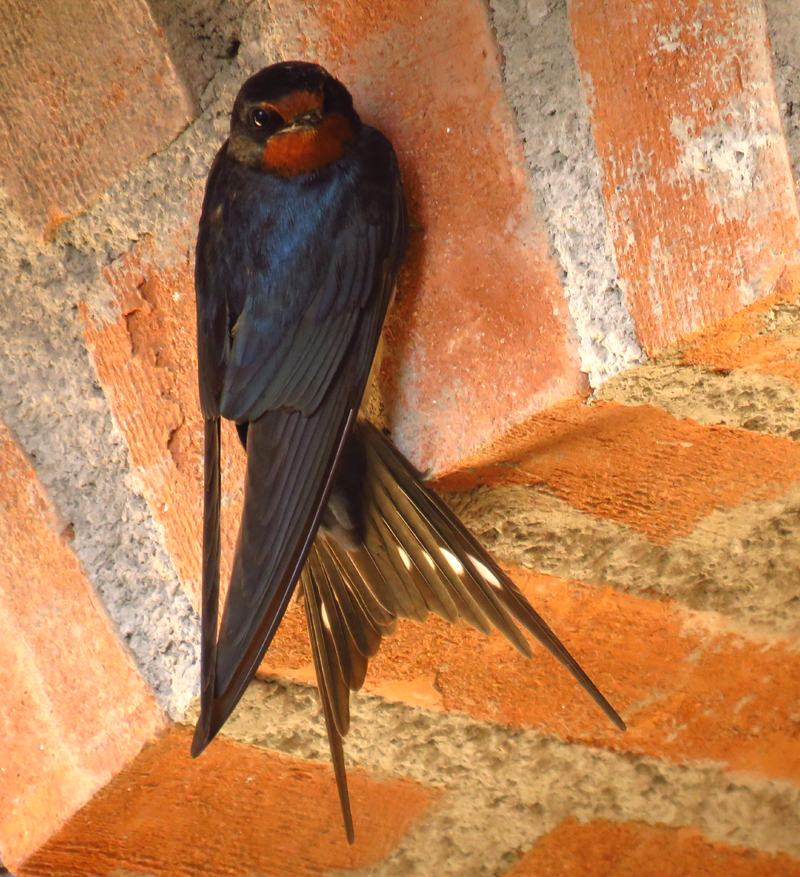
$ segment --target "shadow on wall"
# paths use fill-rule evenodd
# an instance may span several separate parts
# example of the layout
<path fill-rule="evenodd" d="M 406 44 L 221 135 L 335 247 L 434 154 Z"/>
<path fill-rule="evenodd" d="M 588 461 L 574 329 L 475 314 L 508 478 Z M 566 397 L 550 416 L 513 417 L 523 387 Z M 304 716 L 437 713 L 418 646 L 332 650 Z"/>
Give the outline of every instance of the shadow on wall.
<path fill-rule="evenodd" d="M 204 92 L 214 76 L 235 58 L 239 49 L 239 29 L 244 8 L 247 4 L 238 0 L 223 3 L 218 0 L 189 0 L 178 5 L 170 0 L 147 0 L 152 16 L 157 26 L 163 31 L 169 50 L 170 57 L 177 72 L 190 95 L 195 114 L 205 109 Z"/>

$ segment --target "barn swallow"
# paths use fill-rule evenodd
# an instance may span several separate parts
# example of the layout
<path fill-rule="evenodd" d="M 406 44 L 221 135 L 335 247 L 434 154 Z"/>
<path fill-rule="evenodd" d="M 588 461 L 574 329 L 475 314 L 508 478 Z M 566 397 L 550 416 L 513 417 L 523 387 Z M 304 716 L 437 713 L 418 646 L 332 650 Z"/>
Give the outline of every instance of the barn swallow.
<path fill-rule="evenodd" d="M 401 616 L 424 621 L 430 611 L 451 622 L 461 619 L 486 634 L 494 625 L 528 658 L 532 649 L 515 622 L 532 634 L 566 667 L 620 730 L 624 723 L 566 649 L 509 578 L 379 429 L 356 418 L 406 247 L 408 218 L 400 173 L 393 146 L 379 131 L 362 123 L 346 88 L 319 65 L 290 61 L 269 66 L 246 81 L 234 102 L 229 137 L 215 158 L 208 177 L 196 248 L 196 284 L 200 402 L 205 423 L 202 589 L 201 708 L 191 751 L 195 758 L 211 742 L 241 698 L 271 642 L 299 580 L 347 838 L 354 839 L 342 747 L 349 725 L 349 692 L 361 688 L 369 661 Z M 247 455 L 243 510 L 227 598 L 219 621 L 220 547 L 220 421 L 233 420 Z"/>

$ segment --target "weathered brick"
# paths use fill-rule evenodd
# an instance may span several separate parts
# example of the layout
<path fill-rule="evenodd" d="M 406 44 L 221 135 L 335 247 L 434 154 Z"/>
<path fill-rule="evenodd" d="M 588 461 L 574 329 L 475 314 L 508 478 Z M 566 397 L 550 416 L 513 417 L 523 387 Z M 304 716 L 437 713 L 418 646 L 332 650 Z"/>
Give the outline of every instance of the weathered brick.
<path fill-rule="evenodd" d="M 197 367 L 191 231 L 185 230 L 158 245 L 145 240 L 106 273 L 114 289 L 117 319 L 99 323 L 82 308 L 87 348 L 128 445 L 132 462 L 154 518 L 161 524 L 166 545 L 184 588 L 195 606 L 199 609 L 202 502 L 202 424 L 197 387 Z M 237 448 L 238 440 L 226 444 L 224 460 L 233 461 L 224 471 L 225 490 L 240 498 L 243 475 L 243 456 Z M 229 559 L 237 527 L 234 512 L 225 516 L 225 560 Z"/>
<path fill-rule="evenodd" d="M 20 877 L 110 877 L 117 874 L 146 874 L 152 877 L 195 877 L 200 874 L 228 877 L 264 874 L 304 877 L 377 864 L 391 852 L 408 828 L 441 793 L 410 780 L 377 778 L 357 769 L 348 772 L 357 844 L 349 848 L 342 829 L 338 798 L 331 770 L 327 765 L 300 761 L 224 739 L 217 740 L 197 761 L 189 757 L 191 731 L 177 727 L 144 751 L 19 869 Z"/>
<path fill-rule="evenodd" d="M 526 660 L 497 632 L 487 638 L 465 626 L 453 626 L 431 616 L 424 625 L 402 621 L 395 636 L 385 641 L 370 665 L 365 688 L 380 695 L 427 708 L 463 713 L 486 721 L 520 727 L 621 752 L 641 754 L 681 762 L 708 758 L 732 769 L 800 783 L 800 746 L 796 732 L 800 694 L 800 660 L 791 641 L 767 642 L 728 632 L 714 615 L 690 612 L 670 601 L 653 601 L 517 568 L 509 568 L 514 579 L 628 723 L 627 733 L 619 734 L 571 678 L 544 650 L 534 644 L 534 659 Z M 302 606 L 292 605 L 259 672 L 263 676 L 284 675 L 307 683 L 314 680 Z"/>
<path fill-rule="evenodd" d="M 792 263 L 785 269 L 778 282 L 774 293 L 729 317 L 710 329 L 701 332 L 691 339 L 682 351 L 682 359 L 685 364 L 703 366 L 718 371 L 743 370 L 782 376 L 800 383 L 800 264 Z"/>
<path fill-rule="evenodd" d="M 17 211 L 37 232 L 45 231 L 92 202 L 123 172 L 173 139 L 191 118 L 191 103 L 171 64 L 162 35 L 156 29 L 144 0 L 65 0 L 43 3 L 32 0 L 9 0 L 4 5 L 0 49 L 0 174 Z"/>
<path fill-rule="evenodd" d="M 642 5 L 619 0 L 574 0 L 569 7 L 573 37 L 590 105 L 593 132 L 603 170 L 603 191 L 618 265 L 639 341 L 651 353 L 769 293 L 798 244 L 798 215 L 790 164 L 784 143 L 774 86 L 763 5 L 741 0 L 692 1 L 679 4 L 664 0 Z"/>
<path fill-rule="evenodd" d="M 202 421 L 198 398 L 194 287 L 193 282 L 193 230 L 186 228 L 158 244 L 145 240 L 106 272 L 114 291 L 115 320 L 98 321 L 82 308 L 87 347 L 130 450 L 131 460 L 153 515 L 162 528 L 165 542 L 182 584 L 194 607 L 200 609 L 200 547 L 203 500 Z M 241 509 L 245 457 L 233 426 L 226 422 L 223 431 L 223 588 L 226 588 Z"/>
<path fill-rule="evenodd" d="M 59 522 L 29 464 L 6 429 L 0 423 L 0 630 L 0 688 L 3 692 L 3 742 L 0 752 L 0 841 L 4 863 L 12 869 L 114 775 L 163 724 L 164 719 L 114 632 L 69 547 L 69 533 Z"/>
<path fill-rule="evenodd" d="M 705 877 L 800 877 L 800 861 L 783 854 L 772 855 L 759 851 L 708 840 L 695 827 L 675 828 L 634 823 L 618 824 L 598 819 L 582 826 L 573 819 L 567 819 L 541 839 L 508 873 L 508 877 L 664 877 L 694 877 L 701 874 Z"/>
<path fill-rule="evenodd" d="M 464 489 L 482 483 L 543 484 L 567 502 L 598 517 L 610 519 L 635 529 L 657 544 L 666 544 L 686 533 L 715 509 L 735 506 L 745 501 L 777 498 L 800 478 L 800 446 L 791 439 L 720 426 L 703 426 L 691 420 L 676 418 L 654 405 L 628 406 L 607 401 L 586 406 L 574 399 L 538 415 L 499 448 L 510 455 L 503 463 L 475 467 L 439 481 L 443 489 Z"/>
<path fill-rule="evenodd" d="M 338 0 L 328 0 L 315 8 L 322 35 L 312 44 L 310 54 L 322 58 L 352 87 L 358 106 L 390 136 L 398 150 L 409 200 L 412 226 L 409 252 L 389 330 L 383 389 L 388 419 L 398 444 L 422 470 L 442 471 L 531 413 L 587 386 L 579 367 L 576 341 L 567 327 L 568 311 L 543 224 L 534 207 L 522 151 L 502 83 L 498 58 L 484 3 L 477 0 L 462 3 L 382 0 L 365 8 Z"/>

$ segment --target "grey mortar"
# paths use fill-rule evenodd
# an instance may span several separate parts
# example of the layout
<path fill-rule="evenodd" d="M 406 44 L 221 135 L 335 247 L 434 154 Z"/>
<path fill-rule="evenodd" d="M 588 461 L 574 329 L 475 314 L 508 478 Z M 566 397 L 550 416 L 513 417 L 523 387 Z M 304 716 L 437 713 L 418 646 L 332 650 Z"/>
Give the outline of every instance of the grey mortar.
<path fill-rule="evenodd" d="M 616 589 L 640 596 L 665 595 L 694 610 L 720 612 L 734 625 L 752 634 L 796 635 L 800 628 L 800 489 L 796 485 L 777 501 L 745 503 L 734 509 L 718 509 L 700 522 L 689 535 L 677 538 L 667 546 L 657 545 L 630 527 L 580 511 L 542 487 L 512 486 L 483 488 L 464 495 L 449 496 L 451 507 L 497 558 L 529 568 Z"/>
<path fill-rule="evenodd" d="M 690 418 L 705 425 L 721 425 L 761 433 L 800 439 L 800 389 L 795 381 L 785 377 L 738 370 L 726 373 L 683 364 L 680 350 L 669 350 L 656 359 L 618 375 L 596 391 L 593 399 L 613 401 L 628 405 L 654 404 L 678 418 Z M 800 329 L 800 321 L 794 324 Z"/>
<path fill-rule="evenodd" d="M 162 30 L 169 49 L 170 58 L 192 98 L 197 112 L 207 109 L 210 104 L 206 91 L 213 79 L 228 66 L 239 50 L 240 22 L 250 0 L 153 0 L 147 0 L 154 20 Z"/>
<path fill-rule="evenodd" d="M 379 865 L 350 872 L 359 875 L 485 875 L 504 872 L 541 837 L 570 815 L 581 822 L 603 818 L 616 822 L 639 821 L 670 826 L 694 825 L 712 840 L 796 855 L 800 850 L 800 791 L 789 783 L 734 776 L 712 762 L 681 765 L 645 757 L 618 754 L 542 737 L 534 732 L 493 725 L 458 715 L 433 712 L 362 694 L 351 696 L 353 719 L 345 744 L 347 764 L 381 775 L 401 776 L 444 789 L 445 794 L 412 826 L 393 853 Z M 329 762 L 328 750 L 315 689 L 282 681 L 253 683 L 223 732 L 238 740 L 300 758 Z"/>
<path fill-rule="evenodd" d="M 492 21 L 504 58 L 503 79 L 523 141 L 524 151 L 533 186 L 540 201 L 552 248 L 562 269 L 564 288 L 578 341 L 581 364 L 594 388 L 644 356 L 638 344 L 613 259 L 609 231 L 600 186 L 600 170 L 589 122 L 587 106 L 574 56 L 565 0 L 491 0 Z"/>
<path fill-rule="evenodd" d="M 796 193 L 800 192 L 800 120 L 800 12 L 796 0 L 766 0 L 765 7 L 772 53 L 776 90 L 786 143 L 793 169 Z"/>
<path fill-rule="evenodd" d="M 498 557 L 533 569 L 613 587 L 638 595 L 658 594 L 672 597 L 694 610 L 719 612 L 735 627 L 749 628 L 751 633 L 794 636 L 800 628 L 800 486 L 793 485 L 778 499 L 746 502 L 734 508 L 718 508 L 697 524 L 688 535 L 676 538 L 667 546 L 655 544 L 631 527 L 581 511 L 553 494 L 546 486 L 489 486 L 448 498 L 456 511 Z M 704 425 L 743 429 L 757 433 L 800 439 L 800 387 L 789 378 L 738 369 L 725 373 L 683 363 L 680 349 L 669 349 L 646 363 L 614 376 L 595 392 L 592 401 L 608 401 L 628 405 L 656 405 L 677 418 L 689 418 Z M 796 302 L 779 302 L 761 316 L 761 332 L 792 341 L 800 332 L 800 308 Z"/>
<path fill-rule="evenodd" d="M 40 244 L 27 238 L 6 209 L 0 227 L 0 414 L 31 460 L 64 526 L 75 534 L 71 547 L 162 708 L 173 717 L 182 714 L 197 685 L 198 621 L 181 589 L 143 498 L 133 490 L 127 448 L 113 421 L 84 344 L 78 306 L 87 287 L 97 283 L 98 266 L 93 254 L 64 244 Z"/>
<path fill-rule="evenodd" d="M 78 307 L 84 302 L 95 319 L 110 318 L 111 289 L 101 274 L 143 237 L 161 237 L 187 224 L 187 194 L 200 185 L 225 132 L 227 113 L 240 78 L 236 63 L 225 62 L 225 68 L 207 87 L 202 98 L 216 106 L 221 94 L 224 106 L 208 111 L 165 149 L 134 168 L 114 184 L 84 214 L 60 226 L 55 240 L 48 244 L 29 237 L 6 198 L 1 207 L 0 230 L 0 414 L 32 462 L 65 528 L 75 532 L 71 547 L 161 707 L 173 718 L 181 717 L 197 690 L 199 674 L 199 619 L 185 596 L 130 465 L 127 447 L 104 396 L 86 350 Z"/>

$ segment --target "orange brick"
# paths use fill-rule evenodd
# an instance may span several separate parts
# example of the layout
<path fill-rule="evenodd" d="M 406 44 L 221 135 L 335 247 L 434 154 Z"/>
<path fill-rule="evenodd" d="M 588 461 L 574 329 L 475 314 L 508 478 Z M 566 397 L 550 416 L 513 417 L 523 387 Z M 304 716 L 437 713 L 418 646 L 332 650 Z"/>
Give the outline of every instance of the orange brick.
<path fill-rule="evenodd" d="M 217 740 L 197 761 L 189 756 L 191 731 L 179 726 L 144 751 L 19 870 L 20 877 L 104 877 L 124 873 L 145 873 L 154 877 L 195 877 L 199 874 L 234 877 L 268 873 L 288 877 L 304 877 L 377 864 L 391 852 L 409 827 L 440 793 L 409 780 L 380 780 L 356 769 L 348 772 L 357 843 L 349 848 L 342 828 L 337 795 L 331 769 L 326 765 L 295 760 L 223 739 Z"/>
<path fill-rule="evenodd" d="M 679 419 L 654 406 L 628 406 L 604 401 L 585 407 L 576 399 L 538 415 L 516 433 L 516 445 L 508 441 L 504 447 L 513 456 L 504 464 L 491 464 L 448 476 L 438 483 L 444 489 L 465 489 L 480 483 L 541 483 L 575 507 L 602 518 L 613 520 L 639 531 L 655 543 L 664 544 L 690 532 L 696 523 L 719 507 L 734 507 L 742 502 L 777 498 L 800 478 L 800 446 L 790 439 L 719 426 L 703 426 L 689 419 Z"/>
<path fill-rule="evenodd" d="M 603 170 L 603 190 L 618 266 L 640 343 L 651 353 L 769 293 L 798 244 L 798 217 L 791 170 L 784 143 L 774 88 L 763 7 L 743 0 L 690 0 L 679 5 L 663 0 L 642 5 L 620 0 L 577 0 L 569 5 L 572 34 L 589 98 L 593 132 Z"/>
<path fill-rule="evenodd" d="M 628 877 L 785 877 L 800 877 L 800 862 L 783 854 L 773 855 L 706 839 L 697 829 L 654 826 L 639 823 L 619 824 L 598 820 L 582 825 L 571 819 L 567 819 L 546 835 L 508 873 L 508 877 Z"/>
<path fill-rule="evenodd" d="M 195 608 L 200 608 L 200 551 L 202 508 L 202 419 L 198 400 L 192 232 L 184 229 L 158 248 L 148 241 L 137 246 L 105 275 L 115 290 L 116 321 L 96 322 L 83 306 L 84 337 L 94 365 L 128 445 L 133 463 L 153 515 L 163 528 L 165 543 L 180 579 Z M 226 491 L 241 486 L 243 475 L 242 456 L 236 457 L 238 441 L 227 444 L 224 459 L 234 461 L 224 474 Z M 235 536 L 236 523 L 231 515 L 225 517 L 226 561 Z"/>
<path fill-rule="evenodd" d="M 0 630 L 0 688 L 3 692 L 3 742 L 0 755 L 0 847 L 5 865 L 13 869 L 114 774 L 163 726 L 163 717 L 108 622 L 63 535 L 35 474 L 4 426 L 0 425 Z"/>
<path fill-rule="evenodd" d="M 576 343 L 566 326 L 567 308 L 542 221 L 534 212 L 523 156 L 501 80 L 497 52 L 483 1 L 428 3 L 421 0 L 378 0 L 367 8 L 338 0 L 316 4 L 317 22 L 323 33 L 311 49 L 352 86 L 357 105 L 390 136 L 398 150 L 410 207 L 412 226 L 410 249 L 389 332 L 389 344 L 383 373 L 389 418 L 399 445 L 422 470 L 442 470 L 537 410 L 587 386 L 579 370 Z"/>
<path fill-rule="evenodd" d="M 800 264 L 791 264 L 784 270 L 773 294 L 724 320 L 710 330 L 706 330 L 691 338 L 683 351 L 683 362 L 688 365 L 697 365 L 725 372 L 738 369 L 782 376 L 800 383 L 800 326 L 797 319 L 798 301 L 800 294 Z"/>
<path fill-rule="evenodd" d="M 768 644 L 716 629 L 708 617 L 688 612 L 669 601 L 655 601 L 582 585 L 520 568 L 510 569 L 514 579 L 628 723 L 628 732 L 619 734 L 558 663 L 536 645 L 533 661 L 524 660 L 498 633 L 487 638 L 470 629 L 451 626 L 432 616 L 424 625 L 402 622 L 395 637 L 385 641 L 367 673 L 367 690 L 420 706 L 470 715 L 486 721 L 532 729 L 595 746 L 676 761 L 711 759 L 729 768 L 800 783 L 800 740 L 798 733 L 800 690 L 800 657 L 790 642 Z M 301 606 L 292 606 L 259 673 L 287 675 L 305 682 L 313 680 Z"/>
<path fill-rule="evenodd" d="M 189 600 L 200 611 L 200 558 L 203 472 L 202 465 L 203 428 L 198 395 L 193 262 L 194 232 L 186 227 L 158 245 L 146 240 L 105 273 L 115 292 L 116 320 L 96 321 L 85 306 L 81 308 L 86 343 L 97 373 L 111 403 L 116 420 L 127 440 L 132 462 L 153 515 L 162 528 L 166 545 Z M 226 422 L 223 429 L 223 589 L 226 588 L 241 509 L 245 457 L 233 426 Z"/>
<path fill-rule="evenodd" d="M 157 30 L 144 0 L 65 0 L 44 4 L 30 0 L 14 0 L 4 8 L 0 53 L 6 61 L 0 66 L 0 92 L 3 96 L 3 123 L 0 127 L 0 169 L 18 213 L 37 231 L 56 225 L 98 197 L 105 188 L 132 165 L 169 143 L 191 118 L 191 103 L 170 62 L 162 34 Z"/>

